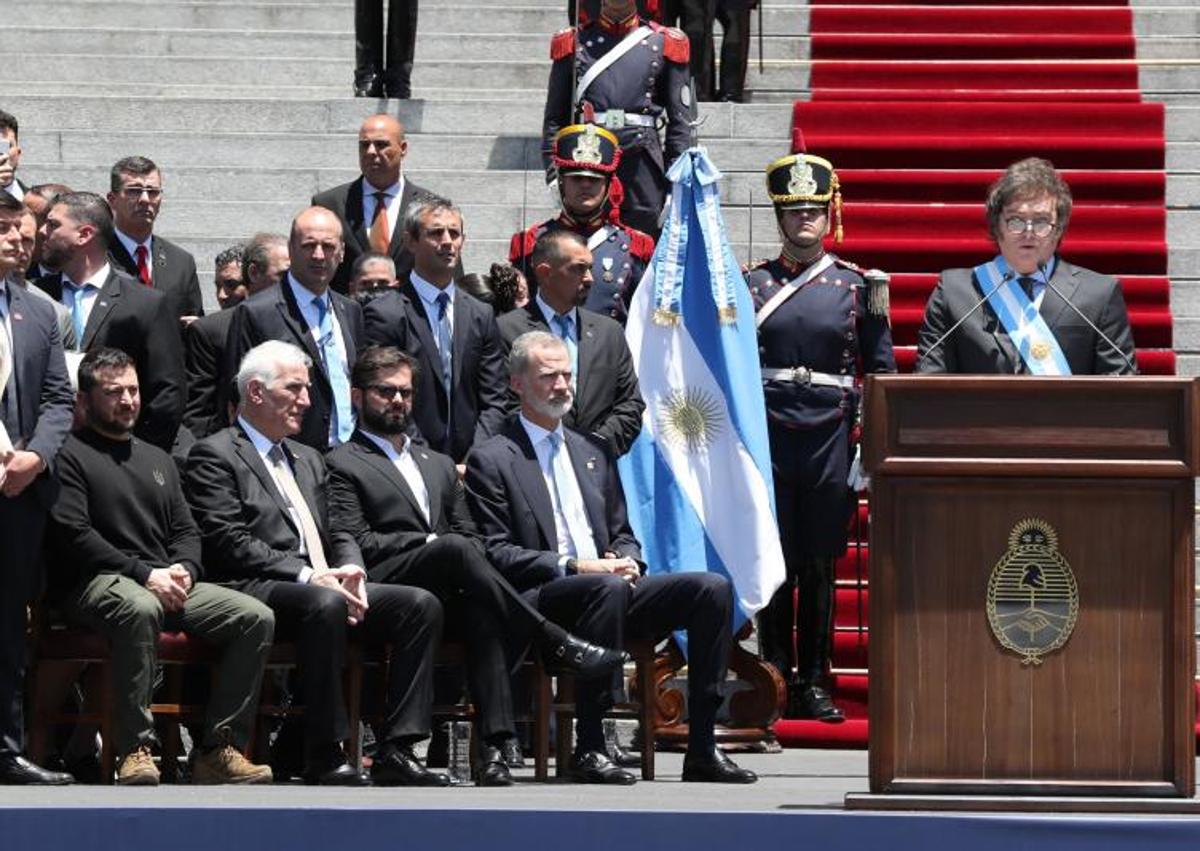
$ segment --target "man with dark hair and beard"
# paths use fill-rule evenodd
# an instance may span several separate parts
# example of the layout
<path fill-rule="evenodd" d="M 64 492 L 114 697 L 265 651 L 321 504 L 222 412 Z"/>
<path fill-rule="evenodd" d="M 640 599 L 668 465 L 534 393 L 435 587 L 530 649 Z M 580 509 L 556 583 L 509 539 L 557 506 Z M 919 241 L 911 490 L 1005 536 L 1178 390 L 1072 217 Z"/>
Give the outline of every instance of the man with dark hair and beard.
<path fill-rule="evenodd" d="M 861 373 L 896 372 L 888 315 L 886 274 L 863 269 L 825 250 L 824 241 L 832 229 L 837 243 L 841 241 L 841 197 L 838 177 L 827 160 L 804 153 L 778 159 L 767 168 L 768 193 L 774 203 L 782 245 L 779 258 L 755 265 L 746 276 L 756 310 L 761 369 L 767 413 L 778 521 L 788 579 L 758 617 L 764 657 L 779 669 L 789 686 L 788 716 L 840 723 L 844 716 L 830 697 L 827 669 L 832 651 L 834 570 L 836 558 L 845 552 L 854 495 L 851 479 L 854 433 L 858 425 Z M 798 626 L 799 636 L 793 665 L 793 629 Z M 799 610 L 793 604 L 795 585 L 799 584 Z"/>
<path fill-rule="evenodd" d="M 397 348 L 373 346 L 362 351 L 352 372 L 352 397 L 360 422 L 351 440 L 328 454 L 330 523 L 334 533 L 348 533 L 358 543 L 371 581 L 414 586 L 433 592 L 446 608 L 449 634 L 458 633 L 468 645 L 467 671 L 472 697 L 479 707 L 479 724 L 482 741 L 476 773 L 480 786 L 511 785 L 508 763 L 520 764 L 520 749 L 516 745 L 506 647 L 535 641 L 549 670 L 585 677 L 598 676 L 619 666 L 624 654 L 585 643 L 546 619 L 489 564 L 470 518 L 452 459 L 427 447 L 414 445 L 408 436 L 417 362 Z"/>

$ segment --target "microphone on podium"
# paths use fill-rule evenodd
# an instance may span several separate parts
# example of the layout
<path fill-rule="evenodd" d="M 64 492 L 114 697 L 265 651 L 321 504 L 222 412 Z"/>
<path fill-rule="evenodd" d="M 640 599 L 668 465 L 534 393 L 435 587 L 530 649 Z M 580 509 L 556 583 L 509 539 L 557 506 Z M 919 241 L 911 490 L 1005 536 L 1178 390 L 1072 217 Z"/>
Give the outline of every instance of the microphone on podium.
<path fill-rule="evenodd" d="M 914 372 L 917 372 L 923 359 L 943 345 L 950 336 L 960 327 L 1002 286 L 1013 278 L 1013 273 L 1010 269 L 1005 274 L 1003 278 L 974 303 L 970 309 L 948 329 L 925 351 L 919 355 L 914 365 Z"/>

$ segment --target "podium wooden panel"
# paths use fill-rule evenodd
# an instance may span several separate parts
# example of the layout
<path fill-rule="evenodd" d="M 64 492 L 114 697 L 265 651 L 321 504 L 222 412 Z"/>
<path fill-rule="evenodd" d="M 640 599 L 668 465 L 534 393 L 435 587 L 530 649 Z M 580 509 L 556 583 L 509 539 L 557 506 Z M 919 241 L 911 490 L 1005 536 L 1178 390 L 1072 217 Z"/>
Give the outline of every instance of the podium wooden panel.
<path fill-rule="evenodd" d="M 1189 797 L 1194 794 L 1194 479 L 1197 468 L 1197 393 L 1193 381 L 1174 378 L 1101 377 L 1056 379 L 1019 377 L 877 376 L 867 388 L 865 462 L 872 475 L 870 686 L 870 789 L 876 795 L 923 795 Z M 1003 647 L 988 627 L 988 577 L 1006 552 L 1012 528 L 1027 518 L 1041 518 L 1057 531 L 1059 551 L 1073 571 L 1078 589 L 1078 617 L 1069 641 L 1033 665 Z"/>

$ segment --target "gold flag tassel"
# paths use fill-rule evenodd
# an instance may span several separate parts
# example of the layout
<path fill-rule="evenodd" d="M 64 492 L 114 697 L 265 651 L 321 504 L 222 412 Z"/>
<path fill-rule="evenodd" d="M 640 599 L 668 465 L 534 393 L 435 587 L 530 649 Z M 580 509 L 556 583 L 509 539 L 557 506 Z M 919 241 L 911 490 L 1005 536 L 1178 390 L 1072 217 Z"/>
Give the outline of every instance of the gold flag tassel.
<path fill-rule="evenodd" d="M 835 238 L 835 243 L 840 244 L 843 240 L 844 235 L 842 221 L 842 198 L 838 181 L 835 174 L 832 180 L 834 215 L 835 230 L 834 234 Z"/>

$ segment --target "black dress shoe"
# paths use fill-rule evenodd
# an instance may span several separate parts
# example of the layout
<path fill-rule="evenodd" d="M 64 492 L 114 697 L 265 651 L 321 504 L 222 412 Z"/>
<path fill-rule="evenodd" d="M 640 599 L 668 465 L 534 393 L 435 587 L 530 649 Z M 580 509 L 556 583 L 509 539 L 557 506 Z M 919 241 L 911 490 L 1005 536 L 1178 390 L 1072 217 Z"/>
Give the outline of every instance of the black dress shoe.
<path fill-rule="evenodd" d="M 845 720 L 843 712 L 833 703 L 830 693 L 822 687 L 813 685 L 801 688 L 795 696 L 793 716 L 802 719 L 811 719 L 829 723 L 839 723 Z"/>
<path fill-rule="evenodd" d="M 641 755 L 632 753 L 617 743 L 610 748 L 609 757 L 612 762 L 616 765 L 623 768 L 640 767 L 642 763 Z"/>
<path fill-rule="evenodd" d="M 76 781 L 70 773 L 51 771 L 43 768 L 22 756 L 12 756 L 0 757 L 0 785 L 70 785 Z"/>
<path fill-rule="evenodd" d="M 363 74 L 356 74 L 354 86 L 354 97 L 360 97 L 381 98 L 385 96 L 384 82 L 381 76 L 375 73 L 367 73 Z"/>
<path fill-rule="evenodd" d="M 509 769 L 524 769 L 526 765 L 520 744 L 516 737 L 511 737 L 504 740 L 500 747 L 501 757 Z"/>
<path fill-rule="evenodd" d="M 443 787 L 450 785 L 450 778 L 446 775 L 429 771 L 408 747 L 392 747 L 385 749 L 382 755 L 374 761 L 371 771 L 371 779 L 375 786 Z"/>
<path fill-rule="evenodd" d="M 577 782 L 594 784 L 615 785 L 632 785 L 636 783 L 636 776 L 615 765 L 604 753 L 597 751 L 584 751 L 574 753 L 569 768 L 569 776 Z"/>
<path fill-rule="evenodd" d="M 591 679 L 607 675 L 624 664 L 629 658 L 626 653 L 594 645 L 568 633 L 559 640 L 548 642 L 542 647 L 542 657 L 547 673 L 554 675 L 571 675 L 581 679 Z"/>
<path fill-rule="evenodd" d="M 715 745 L 710 752 L 695 755 L 689 750 L 684 759 L 682 780 L 686 782 L 707 782 L 714 783 L 747 784 L 756 782 L 758 778 L 754 772 L 739 767 L 731 760 Z"/>
<path fill-rule="evenodd" d="M 476 785 L 483 787 L 500 787 L 513 785 L 514 781 L 502 754 L 501 748 L 485 745 L 481 750 L 479 763 L 476 768 Z"/>
<path fill-rule="evenodd" d="M 370 779 L 348 763 L 344 762 L 325 769 L 309 768 L 305 770 L 303 780 L 308 785 L 356 787 L 372 785 Z"/>

